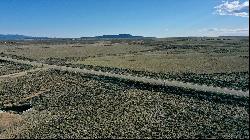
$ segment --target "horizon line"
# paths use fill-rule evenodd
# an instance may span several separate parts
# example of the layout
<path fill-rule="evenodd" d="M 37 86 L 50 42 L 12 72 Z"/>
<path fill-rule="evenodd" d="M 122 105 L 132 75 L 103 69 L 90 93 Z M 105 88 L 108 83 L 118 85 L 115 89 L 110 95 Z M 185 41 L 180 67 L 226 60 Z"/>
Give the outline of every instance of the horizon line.
<path fill-rule="evenodd" d="M 138 35 L 134 35 L 127 33 L 111 34 L 107 34 L 92 36 L 88 36 L 72 37 L 59 37 L 53 36 L 55 37 L 49 36 L 51 37 L 47 36 L 37 36 L 22 34 L 15 34 L 17 33 L 10 34 L 12 33 L 2 34 L 0 32 L 0 35 L 15 35 L 24 36 L 38 38 L 59 38 L 57 39 L 64 38 L 84 38 L 84 37 L 88 38 L 92 38 L 108 35 L 125 35 L 123 34 L 134 36 L 140 36 L 144 38 L 169 38 L 184 37 L 224 37 L 222 36 L 229 37 L 249 37 L 249 35 L 227 35 L 211 36 L 167 36 L 163 37 L 149 36 Z"/>

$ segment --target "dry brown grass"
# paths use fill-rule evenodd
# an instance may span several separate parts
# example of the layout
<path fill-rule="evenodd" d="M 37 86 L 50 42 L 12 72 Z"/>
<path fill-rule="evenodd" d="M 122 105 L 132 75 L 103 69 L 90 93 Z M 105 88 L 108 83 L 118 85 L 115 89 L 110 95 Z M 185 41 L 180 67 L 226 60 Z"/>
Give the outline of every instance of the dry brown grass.
<path fill-rule="evenodd" d="M 74 62 L 72 63 L 77 63 L 91 65 L 103 66 L 112 67 L 125 68 L 137 70 L 156 72 L 172 72 L 176 73 L 181 72 L 206 73 L 234 72 L 245 71 L 249 71 L 249 59 L 240 57 L 239 55 L 214 55 L 198 53 L 194 52 L 195 53 L 177 54 L 163 54 L 157 53 L 155 54 L 149 53 L 138 55 L 111 56 L 107 56 L 94 58 L 89 58 L 83 61 Z"/>
<path fill-rule="evenodd" d="M 55 58 L 76 57 L 91 57 L 95 56 L 96 57 L 100 56 L 111 55 L 128 54 L 136 52 L 148 50 L 154 47 L 148 47 L 137 45 L 117 44 L 110 46 L 105 46 L 102 44 L 88 44 L 86 45 L 78 45 L 81 47 L 74 47 L 74 45 L 51 45 L 43 46 L 41 45 L 29 46 L 9 47 L 1 48 L 0 51 L 6 54 L 11 54 L 20 56 L 24 56 L 33 59 L 37 59 L 46 58 L 44 59 L 51 57 Z"/>

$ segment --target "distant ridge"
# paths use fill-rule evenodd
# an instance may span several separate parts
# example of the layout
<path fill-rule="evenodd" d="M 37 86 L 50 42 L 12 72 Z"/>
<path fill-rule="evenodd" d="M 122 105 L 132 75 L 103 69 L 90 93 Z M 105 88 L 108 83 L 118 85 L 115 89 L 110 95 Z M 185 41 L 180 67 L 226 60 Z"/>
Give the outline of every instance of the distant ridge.
<path fill-rule="evenodd" d="M 249 36 L 219 36 L 219 38 L 225 37 L 230 38 L 249 38 Z"/>
<path fill-rule="evenodd" d="M 47 37 L 35 37 L 23 35 L 13 34 L 9 34 L 3 35 L 5 34 L 0 34 L 0 40 L 28 40 L 43 39 L 50 39 Z"/>

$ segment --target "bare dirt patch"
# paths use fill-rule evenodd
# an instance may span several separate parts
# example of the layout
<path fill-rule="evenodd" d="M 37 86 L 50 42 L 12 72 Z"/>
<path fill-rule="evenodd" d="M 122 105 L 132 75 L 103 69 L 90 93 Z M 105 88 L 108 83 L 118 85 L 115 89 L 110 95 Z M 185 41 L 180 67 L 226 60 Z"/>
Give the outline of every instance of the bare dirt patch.
<path fill-rule="evenodd" d="M 7 129 L 9 129 L 15 126 L 16 126 L 20 125 L 23 121 L 23 120 L 20 115 L 6 112 L 1 112 L 3 113 L 0 113 L 0 139 L 5 138 L 5 136 L 1 134 L 3 132 Z"/>

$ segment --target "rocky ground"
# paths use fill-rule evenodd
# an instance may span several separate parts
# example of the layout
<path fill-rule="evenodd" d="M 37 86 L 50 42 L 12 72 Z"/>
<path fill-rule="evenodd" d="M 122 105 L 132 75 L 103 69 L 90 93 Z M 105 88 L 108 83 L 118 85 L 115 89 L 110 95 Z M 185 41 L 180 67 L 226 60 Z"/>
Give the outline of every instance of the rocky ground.
<path fill-rule="evenodd" d="M 206 93 L 198 94 L 194 91 L 190 91 L 182 89 L 158 87 L 116 79 L 86 75 L 50 70 L 35 73 L 7 81 L 1 83 L 0 102 L 0 109 L 6 109 L 9 113 L 18 115 L 17 119 L 22 119 L 22 123 L 8 128 L 2 127 L 0 133 L 0 138 L 249 138 L 249 98 L 243 98 L 239 99 L 231 97 L 219 97 L 215 95 Z M 11 107 L 17 108 L 28 104 L 33 108 L 23 112 L 19 110 L 10 111 Z"/>

